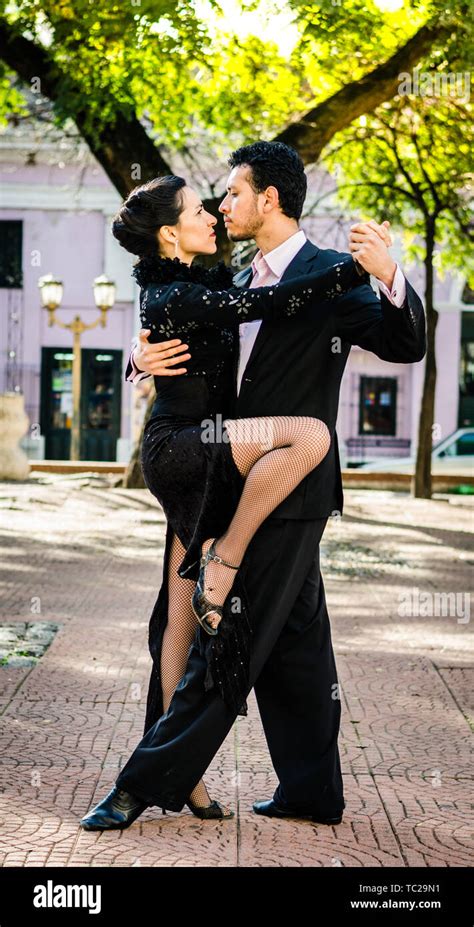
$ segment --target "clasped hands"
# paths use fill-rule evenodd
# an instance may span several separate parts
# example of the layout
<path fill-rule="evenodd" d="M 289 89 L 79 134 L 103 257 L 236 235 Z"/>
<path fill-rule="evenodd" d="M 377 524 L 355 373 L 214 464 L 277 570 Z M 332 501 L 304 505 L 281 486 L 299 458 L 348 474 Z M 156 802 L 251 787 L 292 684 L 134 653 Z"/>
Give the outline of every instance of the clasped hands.
<path fill-rule="evenodd" d="M 349 237 L 349 249 L 353 256 L 366 271 L 391 288 L 397 265 L 387 250 L 393 243 L 388 229 L 391 223 L 385 220 L 380 224 L 373 220 L 352 225 Z M 179 338 L 152 344 L 147 341 L 151 330 L 141 329 L 138 334 L 138 341 L 132 355 L 138 369 L 151 375 L 162 376 L 175 376 L 186 373 L 186 367 L 180 366 L 191 357 L 187 344 L 183 344 Z"/>

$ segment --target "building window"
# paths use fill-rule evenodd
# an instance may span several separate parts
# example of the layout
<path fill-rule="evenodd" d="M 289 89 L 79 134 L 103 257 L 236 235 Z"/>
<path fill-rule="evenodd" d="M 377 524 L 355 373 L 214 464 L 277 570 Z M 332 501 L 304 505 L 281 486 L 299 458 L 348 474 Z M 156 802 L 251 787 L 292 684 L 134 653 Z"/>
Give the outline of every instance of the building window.
<path fill-rule="evenodd" d="M 458 415 L 458 423 L 459 427 L 464 427 L 474 425 L 474 312 L 462 312 L 460 356 L 459 412 Z"/>
<path fill-rule="evenodd" d="M 23 284 L 22 265 L 22 221 L 14 221 L 6 220 L 0 222 L 0 288 L 21 288 Z"/>
<path fill-rule="evenodd" d="M 362 376 L 360 380 L 359 427 L 359 435 L 379 435 L 396 436 L 396 416 L 397 378 L 379 377 L 368 377 Z"/>

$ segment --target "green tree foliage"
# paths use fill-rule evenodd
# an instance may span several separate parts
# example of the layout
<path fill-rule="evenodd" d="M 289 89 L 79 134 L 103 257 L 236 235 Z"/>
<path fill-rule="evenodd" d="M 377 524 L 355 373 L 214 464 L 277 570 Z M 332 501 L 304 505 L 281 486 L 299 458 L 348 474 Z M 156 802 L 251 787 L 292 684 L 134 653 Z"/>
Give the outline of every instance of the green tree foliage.
<path fill-rule="evenodd" d="M 434 69 L 419 74 L 401 86 L 401 95 L 369 116 L 361 119 L 360 124 L 336 135 L 325 160 L 338 179 L 338 198 L 348 207 L 367 217 L 382 216 L 400 229 L 407 256 L 423 261 L 425 270 L 425 302 L 427 318 L 427 351 L 419 426 L 414 493 L 417 497 L 431 498 L 431 457 L 435 402 L 436 373 L 435 335 L 438 316 L 434 303 L 434 269 L 442 275 L 448 269 L 460 269 L 472 288 L 474 284 L 474 226 L 472 208 L 472 156 L 473 138 L 469 72 L 448 73 Z M 403 95 L 406 88 L 412 91 L 408 96 Z"/>
<path fill-rule="evenodd" d="M 4 18 L 0 29 L 0 58 L 29 85 L 51 95 L 58 120 L 74 119 L 90 145 L 101 130 L 136 118 L 143 121 L 155 145 L 165 146 L 168 151 L 192 146 L 196 134 L 203 129 L 208 133 L 210 149 L 218 142 L 224 147 L 259 136 L 270 138 L 293 126 L 339 91 L 350 87 L 364 112 L 395 93 L 397 74 L 404 60 L 409 68 L 436 45 L 441 53 L 454 39 L 459 42 L 460 7 L 437 0 L 408 5 L 393 13 L 381 8 L 387 0 L 356 0 L 282 3 L 217 0 L 131 0 L 122 3 L 114 0 L 21 0 L 14 4 L 0 0 Z M 311 129 L 312 144 L 304 159 L 316 160 L 320 153 L 319 138 L 326 140 L 328 111 L 321 111 Z M 398 53 L 402 56 L 391 76 L 372 73 Z M 353 119 L 350 102 L 346 97 L 334 131 Z M 285 43 L 285 32 L 292 32 L 292 41 Z M 25 44 L 14 44 L 21 37 Z"/>

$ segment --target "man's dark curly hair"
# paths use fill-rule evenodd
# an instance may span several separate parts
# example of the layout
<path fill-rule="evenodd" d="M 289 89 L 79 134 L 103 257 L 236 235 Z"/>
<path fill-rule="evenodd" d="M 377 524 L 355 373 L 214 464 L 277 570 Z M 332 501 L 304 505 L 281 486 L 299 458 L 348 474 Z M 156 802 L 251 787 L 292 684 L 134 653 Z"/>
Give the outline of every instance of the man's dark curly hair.
<path fill-rule="evenodd" d="M 307 188 L 307 179 L 302 161 L 295 149 L 281 142 L 260 141 L 239 148 L 232 153 L 228 161 L 230 168 L 247 165 L 251 170 L 249 180 L 252 187 L 256 193 L 260 193 L 270 186 L 274 186 L 278 190 L 280 206 L 284 215 L 298 220 L 301 216 Z"/>

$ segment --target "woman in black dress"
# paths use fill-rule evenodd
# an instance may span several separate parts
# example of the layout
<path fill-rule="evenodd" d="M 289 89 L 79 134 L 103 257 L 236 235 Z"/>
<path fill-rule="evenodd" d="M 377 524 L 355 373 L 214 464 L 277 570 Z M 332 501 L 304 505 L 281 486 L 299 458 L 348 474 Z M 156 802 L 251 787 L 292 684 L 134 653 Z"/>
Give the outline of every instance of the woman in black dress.
<path fill-rule="evenodd" d="M 123 247 L 140 257 L 133 272 L 140 286 L 140 314 L 142 326 L 150 330 L 149 342 L 178 337 L 186 340 L 193 352 L 185 375 L 178 378 L 154 377 L 157 397 L 144 431 L 141 458 L 145 483 L 160 503 L 168 519 L 162 584 L 150 623 L 149 643 L 153 661 L 144 732 L 168 709 L 174 691 L 184 673 L 188 653 L 194 637 L 207 660 L 206 688 L 217 685 L 224 700 L 241 714 L 247 714 L 246 695 L 252 629 L 246 594 L 238 569 L 251 538 L 264 519 L 325 456 L 330 447 L 330 434 L 324 422 L 303 415 L 232 420 L 232 413 L 236 395 L 234 365 L 239 323 L 256 319 L 280 319 L 318 308 L 318 317 L 323 325 L 325 302 L 368 280 L 351 257 L 325 271 L 277 285 L 252 289 L 232 287 L 232 271 L 221 263 L 209 270 L 192 263 L 195 256 L 216 252 L 215 217 L 206 212 L 197 194 L 182 179 L 172 175 L 156 179 L 132 191 L 115 218 L 111 229 Z M 231 817 L 232 813 L 210 799 L 202 779 L 189 796 L 189 808 L 200 817 Z"/>

